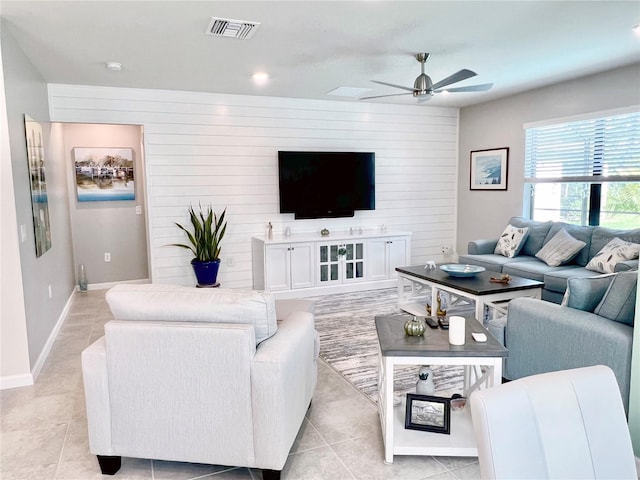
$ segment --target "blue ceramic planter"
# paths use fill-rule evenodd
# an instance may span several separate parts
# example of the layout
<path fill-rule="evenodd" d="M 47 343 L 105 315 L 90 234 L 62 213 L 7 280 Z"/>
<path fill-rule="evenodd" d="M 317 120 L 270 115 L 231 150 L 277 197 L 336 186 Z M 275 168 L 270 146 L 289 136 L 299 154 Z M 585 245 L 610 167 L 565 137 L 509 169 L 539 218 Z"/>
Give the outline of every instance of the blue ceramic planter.
<path fill-rule="evenodd" d="M 209 286 L 217 284 L 217 277 L 220 264 L 220 259 L 204 262 L 193 259 L 191 262 L 197 281 L 199 286 Z"/>

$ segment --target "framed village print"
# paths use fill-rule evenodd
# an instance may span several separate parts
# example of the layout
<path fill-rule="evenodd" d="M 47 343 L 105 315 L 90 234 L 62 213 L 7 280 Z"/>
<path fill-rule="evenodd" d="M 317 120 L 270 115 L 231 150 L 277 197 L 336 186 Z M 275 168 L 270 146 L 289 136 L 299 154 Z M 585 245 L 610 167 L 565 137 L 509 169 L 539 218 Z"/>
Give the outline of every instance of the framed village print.
<path fill-rule="evenodd" d="M 132 148 L 83 148 L 77 147 L 73 148 L 77 198 L 77 202 L 111 201 L 135 200 L 134 163 Z"/>
<path fill-rule="evenodd" d="M 495 149 L 470 151 L 470 190 L 507 190 L 508 172 L 508 161 L 509 147 Z"/>

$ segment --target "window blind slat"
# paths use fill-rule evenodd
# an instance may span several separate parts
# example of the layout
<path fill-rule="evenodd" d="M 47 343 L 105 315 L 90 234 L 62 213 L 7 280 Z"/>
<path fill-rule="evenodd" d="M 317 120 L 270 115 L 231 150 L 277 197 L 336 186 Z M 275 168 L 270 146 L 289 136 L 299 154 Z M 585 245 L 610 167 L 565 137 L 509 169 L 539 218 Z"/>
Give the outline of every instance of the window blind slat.
<path fill-rule="evenodd" d="M 640 175 L 640 112 L 633 112 L 596 119 L 590 119 L 526 129 L 525 160 L 525 182 L 531 183 L 555 181 L 568 182 L 583 182 L 587 179 L 611 182 L 635 181 Z"/>

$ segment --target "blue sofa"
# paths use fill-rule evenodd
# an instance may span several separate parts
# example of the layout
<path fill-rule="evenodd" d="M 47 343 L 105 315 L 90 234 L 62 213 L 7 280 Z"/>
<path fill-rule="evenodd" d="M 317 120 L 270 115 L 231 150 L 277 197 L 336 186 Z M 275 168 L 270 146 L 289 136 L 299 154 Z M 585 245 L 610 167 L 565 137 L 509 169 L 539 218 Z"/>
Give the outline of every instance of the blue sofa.
<path fill-rule="evenodd" d="M 545 283 L 542 295 L 543 300 L 559 304 L 563 298 L 568 278 L 597 276 L 601 273 L 584 268 L 593 257 L 611 240 L 616 237 L 628 242 L 640 243 L 640 228 L 631 230 L 617 230 L 600 227 L 580 226 L 557 222 L 543 222 L 526 219 L 522 217 L 512 217 L 508 223 L 516 227 L 529 227 L 528 235 L 518 255 L 511 258 L 493 253 L 499 238 L 487 240 L 478 240 L 468 243 L 468 255 L 459 255 L 459 263 L 483 266 L 488 270 L 541 281 Z M 573 237 L 586 243 L 585 247 L 568 263 L 553 268 L 537 258 L 534 255 L 563 228 Z M 615 267 L 616 272 L 638 269 L 638 259 L 619 262 Z"/>
<path fill-rule="evenodd" d="M 514 299 L 509 305 L 508 316 L 490 321 L 488 328 L 509 350 L 509 355 L 505 362 L 504 377 L 510 380 L 546 372 L 596 365 L 607 365 L 613 370 L 618 383 L 625 408 L 628 412 L 634 324 L 638 277 L 637 270 L 598 277 L 569 279 L 566 305 L 557 305 L 546 301 L 529 298 Z"/>

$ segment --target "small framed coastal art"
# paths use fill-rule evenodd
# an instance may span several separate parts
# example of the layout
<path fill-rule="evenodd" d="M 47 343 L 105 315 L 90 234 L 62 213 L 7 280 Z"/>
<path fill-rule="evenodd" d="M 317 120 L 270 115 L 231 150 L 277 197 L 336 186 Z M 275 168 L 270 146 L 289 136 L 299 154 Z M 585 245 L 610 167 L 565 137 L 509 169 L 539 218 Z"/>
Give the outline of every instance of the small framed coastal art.
<path fill-rule="evenodd" d="M 406 398 L 405 429 L 427 431 L 446 434 L 450 434 L 450 425 L 451 407 L 449 398 L 414 394 L 407 394 Z"/>
<path fill-rule="evenodd" d="M 133 148 L 111 148 L 77 147 L 73 149 L 77 197 L 78 202 L 130 201 L 135 199 L 134 165 Z"/>
<path fill-rule="evenodd" d="M 507 190 L 508 172 L 508 163 L 509 147 L 502 148 L 472 151 L 470 153 L 470 190 Z"/>

